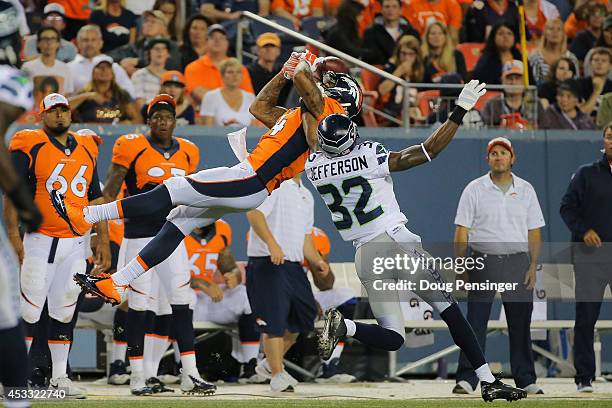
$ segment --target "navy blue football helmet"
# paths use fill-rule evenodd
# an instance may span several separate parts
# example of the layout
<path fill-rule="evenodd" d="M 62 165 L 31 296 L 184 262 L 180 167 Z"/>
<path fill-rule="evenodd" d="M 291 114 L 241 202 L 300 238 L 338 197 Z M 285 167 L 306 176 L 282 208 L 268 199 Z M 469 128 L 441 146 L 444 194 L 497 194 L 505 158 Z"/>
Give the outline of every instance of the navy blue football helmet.
<path fill-rule="evenodd" d="M 341 156 L 350 152 L 355 145 L 358 135 L 357 127 L 348 116 L 340 114 L 331 114 L 326 117 L 319 123 L 317 131 L 319 147 L 327 156 L 332 157 Z"/>
<path fill-rule="evenodd" d="M 350 75 L 342 73 L 337 73 L 332 71 L 328 71 L 323 74 L 322 86 L 323 85 L 325 95 L 338 101 L 345 109 L 349 117 L 352 118 L 358 115 L 361 109 L 363 98 L 362 91 L 359 85 Z"/>

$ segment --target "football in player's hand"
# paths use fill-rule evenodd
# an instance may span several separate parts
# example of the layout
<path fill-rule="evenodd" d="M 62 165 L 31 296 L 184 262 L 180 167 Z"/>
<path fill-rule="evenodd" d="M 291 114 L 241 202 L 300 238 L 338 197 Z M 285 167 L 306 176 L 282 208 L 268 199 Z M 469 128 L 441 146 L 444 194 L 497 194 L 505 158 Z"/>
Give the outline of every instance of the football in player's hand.
<path fill-rule="evenodd" d="M 321 61 L 317 63 L 315 72 L 314 73 L 316 80 L 320 81 L 324 72 L 331 71 L 339 73 L 344 73 L 348 74 L 349 70 L 348 66 L 340 59 L 336 57 L 332 56 L 328 56 L 321 59 Z"/>

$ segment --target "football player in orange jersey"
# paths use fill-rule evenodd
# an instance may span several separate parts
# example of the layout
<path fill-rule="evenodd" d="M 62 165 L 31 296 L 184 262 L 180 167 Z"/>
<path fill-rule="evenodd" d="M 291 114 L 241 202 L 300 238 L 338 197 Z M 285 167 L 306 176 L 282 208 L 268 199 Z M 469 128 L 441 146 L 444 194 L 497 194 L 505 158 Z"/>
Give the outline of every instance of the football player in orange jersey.
<path fill-rule="evenodd" d="M 166 259 L 154 268 L 154 273 L 142 275 L 130 283 L 127 324 L 128 350 L 131 368 L 130 386 L 132 394 L 137 395 L 166 391 L 164 385 L 156 378 L 159 361 L 167 348 L 171 320 L 175 327 L 178 346 L 180 350 L 182 367 L 181 389 L 185 392 L 196 394 L 213 394 L 217 387 L 202 380 L 197 370 L 194 349 L 193 320 L 190 306 L 195 305 L 195 297 L 189 285 L 190 279 L 188 259 L 184 244 L 180 242 L 177 249 Z M 199 151 L 196 145 L 186 139 L 174 137 L 174 129 L 176 125 L 176 102 L 170 95 L 159 94 L 149 103 L 147 111 L 149 134 L 130 134 L 120 137 L 114 145 L 112 162 L 104 188 L 105 200 L 110 201 L 115 200 L 123 182 L 127 187 L 127 198 L 151 190 L 173 176 L 184 176 L 195 172 L 199 163 Z M 150 217 L 137 217 L 125 218 L 124 238 L 121 245 L 119 268 L 128 260 L 132 259 L 161 229 L 172 206 L 168 206 Z M 153 327 L 147 327 L 146 310 L 155 314 Z"/>
<path fill-rule="evenodd" d="M 194 321 L 207 321 L 219 324 L 238 324 L 238 339 L 233 337 L 232 355 L 241 365 L 239 383 L 260 383 L 266 380 L 254 372 L 259 351 L 259 333 L 255 330 L 256 322 L 250 306 L 245 286 L 242 282 L 242 274 L 235 261 L 231 252 L 232 232 L 230 225 L 222 220 L 218 220 L 213 224 L 203 228 L 198 228 L 185 238 L 192 277 L 191 284 L 197 294 L 197 302 L 194 311 Z"/>
<path fill-rule="evenodd" d="M 21 319 L 19 300 L 19 264 L 4 230 L 0 225 L 0 287 L 2 291 L 0 298 L 0 381 L 3 385 L 5 406 L 28 406 L 28 400 L 11 397 L 11 389 L 17 387 L 22 389 L 28 386 L 28 374 L 27 353 Z M 18 55 L 21 42 L 18 29 L 18 15 L 23 12 L 10 2 L 0 1 L 0 21 L 2 21 L 2 32 L 0 39 L 0 134 L 3 138 L 7 130 L 18 117 L 32 108 L 32 83 L 24 74 L 14 67 L 19 61 Z M 0 188 L 4 193 L 4 209 L 10 199 L 23 227 L 29 232 L 36 231 L 43 218 L 34 203 L 25 183 L 16 172 L 3 139 L 0 143 Z"/>
<path fill-rule="evenodd" d="M 195 228 L 209 225 L 225 214 L 231 212 L 245 212 L 260 205 L 270 193 L 284 181 L 303 171 L 310 148 L 314 148 L 317 143 L 315 126 L 325 117 L 335 112 L 347 113 L 351 116 L 357 115 L 361 108 L 362 94 L 359 85 L 348 75 L 337 77 L 323 93 L 314 81 L 311 66 L 315 59 L 312 55 L 294 53 L 285 64 L 282 71 L 264 87 L 251 107 L 251 111 L 256 118 L 270 128 L 261 138 L 255 149 L 240 163 L 230 168 L 224 167 L 204 170 L 187 177 L 173 177 L 149 192 L 99 206 L 85 207 L 54 197 L 66 218 L 70 220 L 75 229 L 83 230 L 95 221 L 155 214 L 169 206 L 175 206 L 168 216 L 168 220 L 157 236 L 140 252 L 138 256 L 110 278 L 100 278 L 83 275 L 74 275 L 82 288 L 117 304 L 121 297 L 117 289 L 121 290 L 136 278 L 168 257 L 185 237 Z M 288 109 L 274 106 L 287 78 L 291 78 L 297 91 L 302 98 L 303 107 Z"/>
<path fill-rule="evenodd" d="M 34 200 L 43 215 L 43 220 L 38 232 L 25 234 L 22 242 L 19 238 L 17 217 L 11 205 L 6 207 L 6 219 L 13 247 L 23 260 L 21 270 L 21 309 L 26 327 L 26 343 L 30 346 L 46 300 L 50 319 L 48 341 L 52 363 L 52 377 L 49 384 L 53 387 L 66 389 L 67 394 L 73 396 L 84 396 L 85 392 L 70 381 L 66 373 L 68 357 L 73 332 L 71 323 L 80 289 L 71 279 L 73 273 L 83 273 L 86 267 L 86 250 L 84 237 L 75 234 L 68 223 L 58 215 L 49 199 L 49 192 L 56 190 L 82 204 L 103 202 L 97 171 L 98 146 L 102 141 L 90 131 L 70 132 L 71 114 L 68 100 L 60 94 L 50 94 L 41 101 L 42 129 L 18 131 L 12 138 L 9 148 L 14 163 L 19 173 L 26 179 L 34 195 Z M 99 244 L 96 249 L 96 274 L 105 270 L 111 265 L 106 221 L 96 224 Z"/>

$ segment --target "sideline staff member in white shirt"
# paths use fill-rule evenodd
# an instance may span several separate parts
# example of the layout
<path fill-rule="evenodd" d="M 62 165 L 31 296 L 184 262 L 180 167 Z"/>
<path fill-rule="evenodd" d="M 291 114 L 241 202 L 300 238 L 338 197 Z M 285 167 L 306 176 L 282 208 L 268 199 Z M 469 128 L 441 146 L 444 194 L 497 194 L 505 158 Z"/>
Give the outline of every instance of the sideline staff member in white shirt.
<path fill-rule="evenodd" d="M 536 268 L 540 250 L 540 229 L 545 223 L 535 191 L 530 183 L 514 175 L 511 170 L 516 158 L 510 140 L 499 136 L 488 143 L 487 161 L 490 168 L 490 172 L 468 183 L 461 196 L 455 220 L 455 242 L 458 256 L 466 256 L 468 244 L 474 257 L 484 257 L 485 269 L 470 271 L 470 282 L 484 282 L 488 279 L 492 281 L 518 283 L 517 290 L 501 294 L 507 318 L 510 347 L 511 371 L 517 386 L 532 394 L 544 393 L 537 384 L 531 345 L 530 325 L 533 308 L 533 291 L 536 281 Z M 468 296 L 468 308 L 467 319 L 473 328 L 484 352 L 485 347 L 487 327 L 495 291 L 469 291 Z M 459 394 L 472 393 L 479 381 L 465 355 L 461 352 L 453 392 Z"/>
<path fill-rule="evenodd" d="M 317 311 L 315 301 L 310 284 L 301 265 L 305 257 L 313 265 L 319 267 L 312 273 L 329 274 L 329 267 L 316 249 L 311 233 L 313 227 L 314 201 L 311 192 L 301 183 L 301 174 L 284 182 L 258 208 L 247 213 L 247 217 L 251 226 L 247 251 L 249 257 L 247 267 L 247 291 L 252 310 L 262 336 L 266 358 L 256 369 L 257 373 L 271 377 L 271 391 L 292 391 L 297 381 L 284 370 L 282 363 L 284 354 L 295 341 L 299 333 L 313 331 Z"/>

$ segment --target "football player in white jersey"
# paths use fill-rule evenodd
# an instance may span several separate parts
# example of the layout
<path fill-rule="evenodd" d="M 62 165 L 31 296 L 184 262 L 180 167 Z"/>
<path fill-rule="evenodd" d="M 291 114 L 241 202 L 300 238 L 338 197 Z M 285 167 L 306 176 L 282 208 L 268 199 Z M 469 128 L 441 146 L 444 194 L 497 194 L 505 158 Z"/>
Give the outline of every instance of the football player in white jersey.
<path fill-rule="evenodd" d="M 345 241 L 353 240 L 356 249 L 355 263 L 358 275 L 367 292 L 370 304 L 378 325 L 362 324 L 343 317 L 339 311 L 332 309 L 326 312 L 324 328 L 319 338 L 319 351 L 323 359 L 328 358 L 340 338 L 349 335 L 369 345 L 391 351 L 398 350 L 405 341 L 405 329 L 398 291 L 391 286 L 403 280 L 444 283 L 438 271 L 425 265 L 410 270 L 393 267 L 389 269 L 375 268 L 375 260 L 407 254 L 411 258 L 431 258 L 421 247 L 419 236 L 409 231 L 405 226 L 407 219 L 401 211 L 394 194 L 391 172 L 402 171 L 432 160 L 449 144 L 461 123 L 464 115 L 473 108 L 478 99 L 486 92 L 485 85 L 473 80 L 464 87 L 457 101 L 457 105 L 447 121 L 422 143 L 397 152 L 388 152 L 381 143 L 372 142 L 357 143 L 357 127 L 347 116 L 336 114 L 327 116 L 318 126 L 319 151 L 310 156 L 305 168 L 306 174 L 323 198 L 330 211 L 333 222 Z M 462 314 L 451 293 L 443 290 L 417 290 L 416 294 L 436 308 L 448 326 L 454 341 L 467 355 L 481 382 L 482 397 L 486 402 L 495 399 L 517 400 L 526 397 L 526 391 L 508 386 L 493 376 L 471 327 Z"/>
<path fill-rule="evenodd" d="M 4 403 L 6 407 L 29 407 L 29 401 L 19 399 L 19 393 L 13 394 L 12 388 L 27 388 L 28 360 L 23 329 L 20 322 L 19 279 L 19 262 L 6 235 L 4 228 L 0 227 L 0 340 L 0 381 L 4 388 Z M 0 137 L 4 138 L 7 129 L 23 112 L 30 109 L 33 103 L 32 96 L 32 85 L 29 79 L 15 67 L 19 61 L 18 57 L 20 42 L 18 27 L 19 23 L 19 11 L 12 3 L 0 0 L 0 20 L 2 24 L 0 31 Z M 0 187 L 5 195 L 4 200 L 10 200 L 17 211 L 22 226 L 28 231 L 35 231 L 43 218 L 34 203 L 24 181 L 19 178 L 12 165 L 11 159 L 3 140 L 0 144 Z"/>

